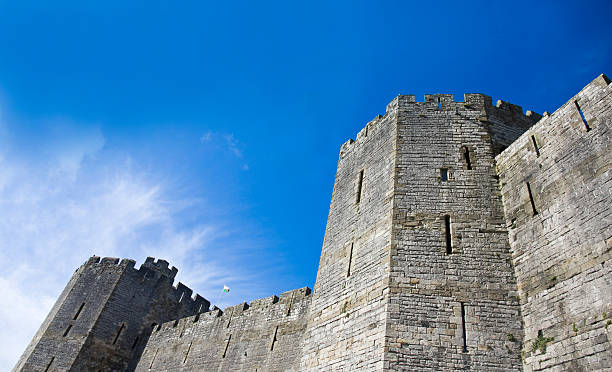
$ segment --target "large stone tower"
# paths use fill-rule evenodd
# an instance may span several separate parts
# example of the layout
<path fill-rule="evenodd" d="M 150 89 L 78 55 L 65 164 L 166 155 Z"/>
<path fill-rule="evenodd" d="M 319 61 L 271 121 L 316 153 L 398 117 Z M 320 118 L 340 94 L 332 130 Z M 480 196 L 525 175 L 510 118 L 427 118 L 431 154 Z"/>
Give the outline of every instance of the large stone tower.
<path fill-rule="evenodd" d="M 522 336 L 519 299 L 510 255 L 502 204 L 493 158 L 541 117 L 530 112 L 524 115 L 520 107 L 503 102 L 493 106 L 489 97 L 481 94 L 465 94 L 465 102 L 454 102 L 452 95 L 427 95 L 424 102 L 415 102 L 414 96 L 399 96 L 388 105 L 385 116 L 374 119 L 352 140 L 342 146 L 316 284 L 314 288 L 301 365 L 304 370 L 333 370 L 462 369 L 495 367 L 499 370 L 520 370 L 520 343 Z"/>
<path fill-rule="evenodd" d="M 209 302 L 198 295 L 191 299 L 192 291 L 180 282 L 175 289 L 172 285 L 177 269 L 168 267 L 167 261 L 148 258 L 138 270 L 134 269 L 134 261 L 108 258 L 102 259 L 94 256 L 77 269 L 32 341 L 13 370 L 26 372 L 37 371 L 121 371 L 134 369 L 153 329 L 162 323 L 208 310 Z"/>

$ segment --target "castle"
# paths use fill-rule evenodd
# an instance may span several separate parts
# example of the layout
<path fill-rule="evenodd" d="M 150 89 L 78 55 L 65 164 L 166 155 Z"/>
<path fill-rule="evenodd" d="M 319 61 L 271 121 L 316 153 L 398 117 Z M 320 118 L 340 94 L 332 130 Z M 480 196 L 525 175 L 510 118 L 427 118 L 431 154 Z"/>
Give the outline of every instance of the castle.
<path fill-rule="evenodd" d="M 466 93 L 461 103 L 448 94 L 426 95 L 424 102 L 416 102 L 413 95 L 400 95 L 388 104 L 385 115 L 374 118 L 352 139 L 341 146 L 333 193 L 314 291 L 303 288 L 219 310 L 181 283 L 172 286 L 177 270 L 163 260 L 148 259 L 136 270 L 134 260 L 92 257 L 77 269 L 13 371 L 441 371 L 467 370 L 482 371 L 595 371 L 612 369 L 612 83 L 602 74 L 552 114 L 539 115 L 503 101 L 493 105 L 490 96 Z"/>

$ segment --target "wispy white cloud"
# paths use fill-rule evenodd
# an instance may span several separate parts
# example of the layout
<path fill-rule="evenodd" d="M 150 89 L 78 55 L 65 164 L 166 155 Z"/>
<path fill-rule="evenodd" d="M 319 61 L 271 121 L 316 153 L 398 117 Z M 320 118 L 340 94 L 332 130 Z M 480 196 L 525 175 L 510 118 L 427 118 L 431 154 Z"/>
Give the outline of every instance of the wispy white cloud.
<path fill-rule="evenodd" d="M 227 134 L 222 137 L 225 139 L 228 150 L 232 153 L 237 157 L 241 158 L 243 155 L 242 151 L 239 147 L 239 143 L 237 139 L 235 138 L 233 134 Z"/>
<path fill-rule="evenodd" d="M 210 131 L 208 131 L 202 135 L 200 139 L 201 143 L 207 143 L 211 141 L 213 136 L 213 133 Z"/>
<path fill-rule="evenodd" d="M 243 149 L 243 144 L 237 139 L 233 133 L 215 133 L 211 131 L 208 131 L 200 137 L 200 142 L 203 144 L 213 144 L 222 148 L 237 158 L 243 158 L 244 154 Z M 248 165 L 244 164 L 241 168 L 244 170 L 248 170 Z"/>
<path fill-rule="evenodd" d="M 179 279 L 222 308 L 258 294 L 254 284 L 258 275 L 256 266 L 247 267 L 248 257 L 257 247 L 256 239 L 246 246 L 230 242 L 233 232 L 221 223 L 184 224 L 180 214 L 186 210 L 203 207 L 201 198 L 197 196 L 187 200 L 172 194 L 172 186 L 153 181 L 160 178 L 137 170 L 137 165 L 128 157 L 122 157 L 105 150 L 105 137 L 98 126 L 77 126 L 72 123 L 56 123 L 65 130 L 57 138 L 70 138 L 57 143 L 50 138 L 41 154 L 29 157 L 9 146 L 0 147 L 0 265 L 4 268 L 0 274 L 0 341 L 0 370 L 9 370 L 23 351 L 76 267 L 91 255 L 127 257 L 140 261 L 149 256 L 164 258 L 179 269 Z M 10 123 L 0 121 L 0 143 L 9 144 L 13 140 Z M 236 139 L 230 137 L 222 137 L 231 152 L 236 156 L 241 156 Z M 222 295 L 223 284 L 232 285 L 232 295 Z M 202 142 L 214 140 L 214 134 L 202 136 Z M 213 248 L 220 245 L 219 241 L 224 241 L 225 252 Z"/>

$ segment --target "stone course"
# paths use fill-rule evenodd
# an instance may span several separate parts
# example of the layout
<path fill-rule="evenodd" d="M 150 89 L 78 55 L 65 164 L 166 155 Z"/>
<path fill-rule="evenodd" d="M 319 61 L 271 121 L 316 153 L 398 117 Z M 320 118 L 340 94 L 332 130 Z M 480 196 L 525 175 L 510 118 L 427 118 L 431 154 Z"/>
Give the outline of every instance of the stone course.
<path fill-rule="evenodd" d="M 218 310 L 181 283 L 172 286 L 177 270 L 164 261 L 150 258 L 136 271 L 133 261 L 93 257 L 78 269 L 13 371 L 442 371 L 612 371 L 612 207 L 612 159 L 610 135 L 612 116 L 612 84 L 602 74 L 553 114 L 540 115 L 500 100 L 494 106 L 490 97 L 482 94 L 466 94 L 462 103 L 449 94 L 426 95 L 423 103 L 408 95 L 400 95 L 389 103 L 384 116 L 376 116 L 352 139 L 341 146 L 324 241 L 314 291 L 304 288 Z"/>

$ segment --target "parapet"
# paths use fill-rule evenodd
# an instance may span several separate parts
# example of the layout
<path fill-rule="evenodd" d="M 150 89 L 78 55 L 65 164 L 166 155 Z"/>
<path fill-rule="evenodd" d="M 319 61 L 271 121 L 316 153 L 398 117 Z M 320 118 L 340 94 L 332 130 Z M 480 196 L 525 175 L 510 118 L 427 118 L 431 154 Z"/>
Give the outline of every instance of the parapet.
<path fill-rule="evenodd" d="M 135 265 L 135 261 L 131 259 L 121 259 L 113 257 L 103 257 L 103 258 L 94 255 L 87 260 L 81 267 L 97 265 L 115 266 L 127 268 L 133 268 Z"/>
<path fill-rule="evenodd" d="M 284 292 L 279 296 L 274 295 L 259 299 L 253 300 L 249 303 L 245 302 L 235 305 L 226 307 L 223 311 L 214 306 L 209 310 L 203 311 L 195 315 L 164 323 L 155 330 L 168 331 L 174 328 L 180 329 L 179 325 L 184 324 L 190 328 L 193 323 L 195 327 L 199 322 L 210 322 L 217 318 L 224 322 L 234 322 L 239 317 L 250 314 L 281 314 L 283 318 L 292 314 L 292 309 L 303 301 L 310 299 L 311 290 L 307 287 L 303 287 L 295 290 Z"/>
<path fill-rule="evenodd" d="M 354 145 L 364 141 L 368 134 L 376 125 L 391 114 L 399 111 L 417 113 L 422 116 L 438 112 L 446 114 L 453 113 L 464 116 L 463 112 L 471 111 L 472 118 L 481 122 L 502 122 L 518 126 L 524 130 L 536 123 L 542 116 L 530 110 L 524 112 L 522 107 L 499 99 L 494 106 L 491 97 L 480 93 L 465 93 L 463 101 L 456 101 L 453 94 L 426 94 L 423 101 L 417 102 L 414 95 L 397 95 L 386 107 L 385 116 L 378 115 L 366 124 L 358 133 L 354 139 L 350 139 L 341 145 L 340 154 L 341 155 L 352 149 Z"/>
<path fill-rule="evenodd" d="M 142 279 L 149 279 L 162 278 L 167 282 L 168 288 L 168 296 L 185 308 L 194 309 L 198 312 L 209 312 L 210 302 L 198 294 L 193 295 L 193 290 L 180 282 L 175 286 L 172 286 L 175 277 L 179 270 L 174 267 L 169 267 L 169 263 L 165 260 L 161 259 L 156 260 L 152 257 L 147 257 L 145 261 L 138 270 L 134 269 L 135 265 L 135 261 L 131 259 L 122 259 L 111 257 L 100 258 L 99 256 L 91 256 L 81 267 L 98 265 L 115 266 L 124 270 L 130 270 Z M 143 285 L 144 281 L 139 284 Z"/>
<path fill-rule="evenodd" d="M 166 260 L 160 259 L 156 260 L 152 257 L 147 257 L 145 261 L 141 266 L 141 268 L 147 268 L 167 277 L 174 279 L 177 273 L 178 273 L 178 269 L 174 267 L 169 268 L 169 264 Z"/>

